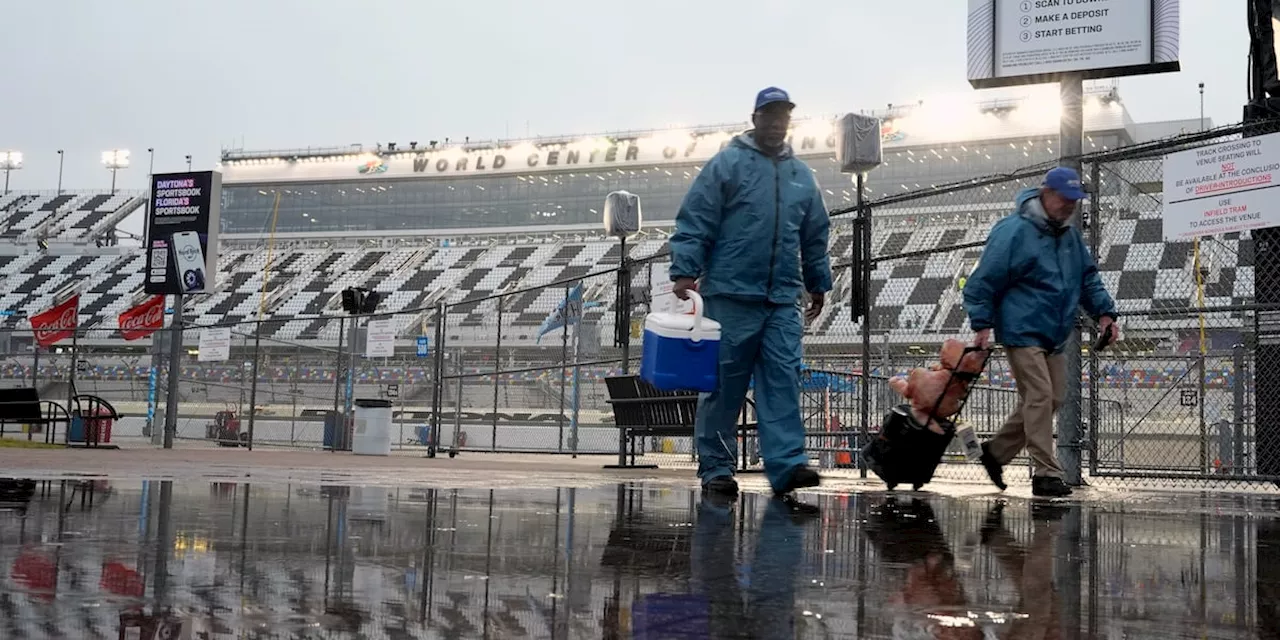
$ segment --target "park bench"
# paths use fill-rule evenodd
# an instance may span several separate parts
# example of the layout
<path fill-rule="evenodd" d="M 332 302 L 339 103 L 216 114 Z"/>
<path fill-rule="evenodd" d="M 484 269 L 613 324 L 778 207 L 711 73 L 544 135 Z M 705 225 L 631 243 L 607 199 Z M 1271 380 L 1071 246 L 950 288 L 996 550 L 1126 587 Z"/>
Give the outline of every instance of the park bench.
<path fill-rule="evenodd" d="M 105 434 L 99 425 L 106 425 L 122 417 L 109 402 L 97 396 L 86 394 L 75 395 L 72 399 L 72 411 L 68 411 L 64 405 L 52 400 L 42 400 L 36 387 L 0 389 L 0 438 L 5 437 L 6 426 L 27 426 L 27 440 L 34 440 L 35 433 L 43 433 L 43 442 L 50 444 L 58 443 L 58 426 L 63 425 L 63 443 L 90 446 L 100 446 Z M 74 443 L 70 439 L 74 427 L 80 429 L 79 438 Z"/>
<path fill-rule="evenodd" d="M 699 395 L 695 392 L 667 392 L 658 390 L 635 375 L 605 378 L 609 396 L 608 403 L 613 409 L 615 426 L 619 429 L 618 463 L 607 468 L 654 468 L 658 465 L 637 465 L 636 458 L 642 454 L 636 445 L 647 437 L 693 437 Z M 749 398 L 744 406 L 739 424 L 739 447 L 742 457 L 741 467 L 747 468 L 747 435 L 756 431 L 757 425 L 754 421 L 754 404 Z"/>

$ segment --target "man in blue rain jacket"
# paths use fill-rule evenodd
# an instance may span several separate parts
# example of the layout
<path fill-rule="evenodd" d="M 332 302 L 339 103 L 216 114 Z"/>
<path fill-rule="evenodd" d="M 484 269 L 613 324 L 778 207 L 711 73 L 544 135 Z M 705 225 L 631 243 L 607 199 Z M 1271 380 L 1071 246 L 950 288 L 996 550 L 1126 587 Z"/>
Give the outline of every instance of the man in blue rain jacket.
<path fill-rule="evenodd" d="M 700 277 L 706 315 L 722 324 L 718 389 L 701 399 L 695 425 L 700 477 L 705 492 L 735 496 L 736 425 L 753 375 L 761 451 L 767 478 L 774 492 L 796 506 L 792 491 L 820 483 L 819 475 L 807 466 L 804 428 L 799 407 L 802 322 L 800 304 L 803 293 L 809 293 L 808 321 L 816 318 L 833 283 L 828 254 L 829 216 L 810 167 L 795 157 L 786 140 L 793 106 L 786 92 L 772 86 L 758 93 L 752 118 L 754 129 L 738 136 L 705 165 L 683 201 L 670 242 L 674 293 L 684 300 Z"/>
<path fill-rule="evenodd" d="M 1019 403 L 995 437 L 983 445 L 982 462 L 995 485 L 1004 490 L 1002 470 L 1025 446 L 1033 463 L 1033 493 L 1038 496 L 1059 497 L 1072 493 L 1062 480 L 1063 472 L 1054 452 L 1053 419 L 1064 399 L 1068 384 L 1080 384 L 1080 380 L 1066 380 L 1064 351 L 1081 307 L 1098 321 L 1102 333 L 1119 329 L 1112 326 L 1118 316 L 1113 301 L 1101 281 L 1095 263 L 1079 229 L 1070 223 L 1077 202 L 1086 196 L 1079 175 L 1072 168 L 1060 167 L 1048 171 L 1041 187 L 1025 189 L 1017 195 L 1015 211 L 992 228 L 978 266 L 963 288 L 963 300 L 975 337 L 975 346 L 987 348 L 994 328 L 995 340 L 1004 345 L 1016 383 Z"/>

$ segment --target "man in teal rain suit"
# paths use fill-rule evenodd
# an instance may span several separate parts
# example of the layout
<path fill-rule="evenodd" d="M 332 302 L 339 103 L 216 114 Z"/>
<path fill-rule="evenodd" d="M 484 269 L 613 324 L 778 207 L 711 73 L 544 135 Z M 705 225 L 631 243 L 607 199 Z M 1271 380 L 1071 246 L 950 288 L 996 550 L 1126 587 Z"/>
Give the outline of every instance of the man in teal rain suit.
<path fill-rule="evenodd" d="M 752 118 L 754 129 L 738 136 L 704 166 L 682 203 L 671 240 L 673 293 L 685 300 L 699 278 L 706 316 L 722 324 L 718 389 L 701 399 L 695 427 L 700 477 L 704 491 L 727 496 L 736 495 L 736 426 L 752 377 L 764 471 L 774 492 L 796 508 L 804 508 L 791 495 L 794 490 L 818 485 L 821 477 L 809 467 L 799 403 L 802 334 L 801 297 L 807 290 L 810 300 L 805 319 L 812 320 L 822 311 L 825 293 L 833 287 L 828 251 L 829 217 L 811 169 L 796 157 L 786 140 L 793 106 L 786 92 L 773 86 L 758 93 Z"/>

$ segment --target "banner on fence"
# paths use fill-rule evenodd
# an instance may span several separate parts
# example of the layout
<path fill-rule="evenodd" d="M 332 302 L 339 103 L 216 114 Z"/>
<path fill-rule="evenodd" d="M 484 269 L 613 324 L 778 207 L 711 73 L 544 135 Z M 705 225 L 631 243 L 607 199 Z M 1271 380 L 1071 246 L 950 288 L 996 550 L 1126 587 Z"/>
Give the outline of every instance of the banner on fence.
<path fill-rule="evenodd" d="M 118 318 L 118 324 L 122 337 L 127 341 L 137 340 L 148 336 L 163 327 L 165 312 L 165 296 L 157 295 L 151 297 L 142 303 L 121 313 Z"/>
<path fill-rule="evenodd" d="M 389 317 L 369 320 L 366 325 L 366 358 L 379 358 L 392 357 L 394 353 L 395 332 L 393 319 Z"/>
<path fill-rule="evenodd" d="M 207 362 L 225 361 L 229 359 L 231 340 L 231 327 L 218 327 L 216 328 L 206 328 L 201 331 L 199 342 L 198 361 Z"/>
<path fill-rule="evenodd" d="M 60 341 L 73 336 L 78 325 L 78 310 L 79 296 L 75 295 L 63 302 L 41 313 L 31 316 L 30 320 L 35 340 L 39 346 L 48 347 Z"/>
<path fill-rule="evenodd" d="M 1280 207 L 1276 203 L 1280 185 L 1280 133 L 1277 133 L 1197 148 L 1166 155 L 1163 164 L 1163 233 L 1165 241 L 1174 241 L 1261 228 L 1280 226 Z"/>

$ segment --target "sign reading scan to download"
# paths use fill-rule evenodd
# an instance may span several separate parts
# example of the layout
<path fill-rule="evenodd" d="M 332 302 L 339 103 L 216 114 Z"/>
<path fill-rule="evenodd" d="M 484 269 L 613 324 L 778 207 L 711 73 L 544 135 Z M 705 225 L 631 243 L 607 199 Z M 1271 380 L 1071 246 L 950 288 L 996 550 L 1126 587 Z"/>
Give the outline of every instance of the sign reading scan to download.
<path fill-rule="evenodd" d="M 221 173 L 209 171 L 153 175 L 146 241 L 147 254 L 144 292 L 151 294 L 190 294 L 210 291 L 215 286 L 221 195 Z"/>

